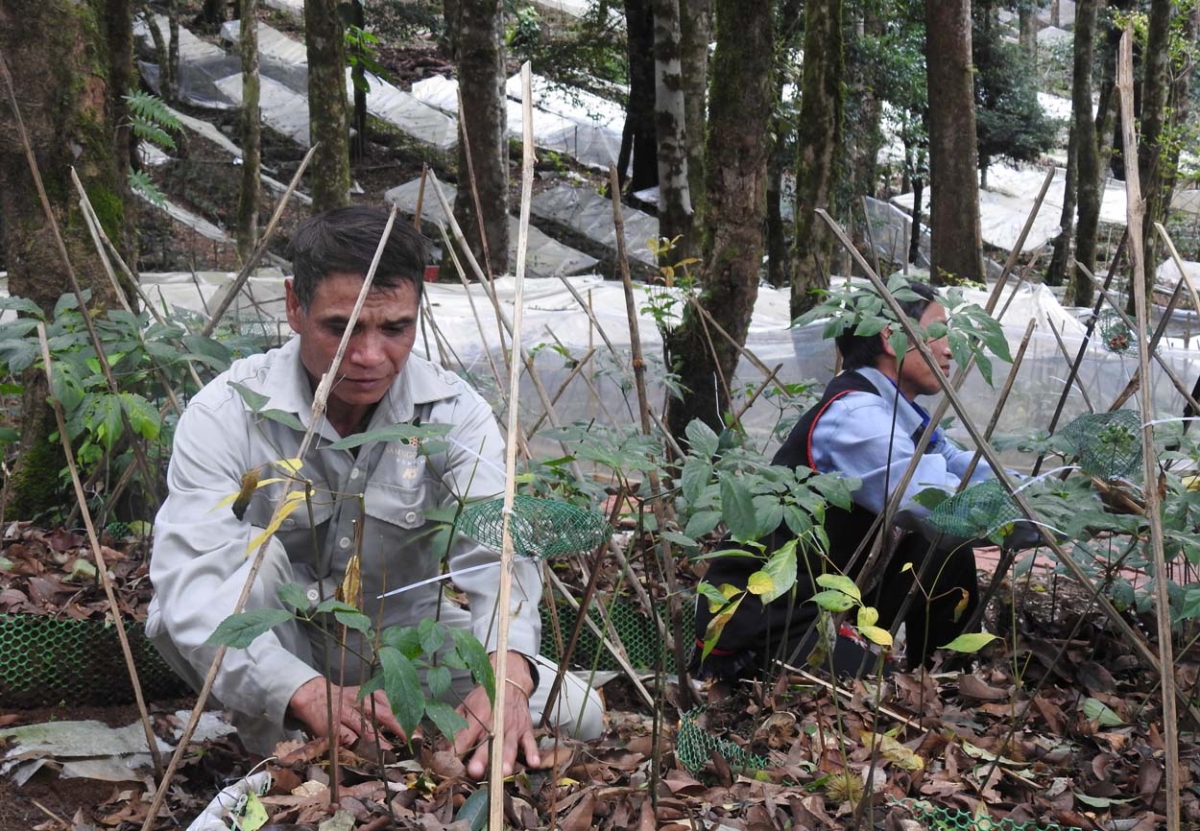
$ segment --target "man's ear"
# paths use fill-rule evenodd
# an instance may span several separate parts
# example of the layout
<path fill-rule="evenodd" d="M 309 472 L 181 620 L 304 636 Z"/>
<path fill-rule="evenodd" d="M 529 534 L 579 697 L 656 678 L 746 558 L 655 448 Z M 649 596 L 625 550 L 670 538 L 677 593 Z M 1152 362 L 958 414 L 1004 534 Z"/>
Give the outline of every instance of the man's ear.
<path fill-rule="evenodd" d="M 288 321 L 293 331 L 300 333 L 303 325 L 303 309 L 294 289 L 294 280 L 289 278 L 285 280 L 284 284 L 285 288 L 285 308 Z"/>
<path fill-rule="evenodd" d="M 892 334 L 892 328 L 889 324 L 880 332 L 878 336 L 881 340 L 884 354 L 895 359 L 897 354 L 890 341 Z"/>

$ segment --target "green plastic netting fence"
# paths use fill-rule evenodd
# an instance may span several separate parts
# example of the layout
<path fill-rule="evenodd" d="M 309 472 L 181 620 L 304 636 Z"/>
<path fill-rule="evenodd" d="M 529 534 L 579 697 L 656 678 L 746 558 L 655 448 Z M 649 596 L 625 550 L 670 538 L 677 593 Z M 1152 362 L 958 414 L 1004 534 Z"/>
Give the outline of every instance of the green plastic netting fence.
<path fill-rule="evenodd" d="M 1002 527 L 1021 518 L 1022 514 L 1016 504 L 1000 484 L 992 479 L 969 487 L 940 503 L 930 514 L 927 522 L 944 533 L 960 537 L 985 537 Z"/>
<path fill-rule="evenodd" d="M 940 831 L 1084 831 L 1076 826 L 1063 826 L 1057 823 L 1040 821 L 1020 821 L 1009 818 L 998 819 L 986 816 L 973 816 L 964 810 L 934 805 L 928 801 L 906 798 L 890 801 L 890 805 L 904 808 L 926 827 Z"/>
<path fill-rule="evenodd" d="M 519 555 L 541 559 L 594 549 L 607 539 L 613 529 L 603 516 L 570 503 L 523 495 L 515 495 L 509 529 L 515 552 Z M 486 546 L 498 550 L 502 544 L 504 499 L 498 498 L 468 504 L 459 515 L 456 526 L 460 532 Z"/>
<path fill-rule="evenodd" d="M 1117 411 L 1081 415 L 1068 425 L 1059 430 L 1056 436 L 1076 458 L 1078 466 L 1087 474 L 1105 479 L 1129 478 L 1136 473 L 1142 462 L 1141 423 L 1138 413 L 1130 410 Z"/>
<path fill-rule="evenodd" d="M 115 627 L 103 621 L 60 619 L 37 615 L 3 614 L 0 618 L 0 702 L 18 709 L 62 704 L 103 706 L 132 703 L 135 699 Z M 145 637 L 142 623 L 128 622 L 126 628 L 144 696 L 148 700 L 176 697 L 190 693 L 190 688 L 162 660 L 153 646 Z"/>
<path fill-rule="evenodd" d="M 697 707 L 682 714 L 676 744 L 676 757 L 690 772 L 694 773 L 700 770 L 711 758 L 712 750 L 718 752 L 732 768 L 740 770 L 765 768 L 768 763 L 766 758 L 752 754 L 731 740 L 716 737 L 698 724 L 697 720 L 704 711 L 705 707 Z"/>

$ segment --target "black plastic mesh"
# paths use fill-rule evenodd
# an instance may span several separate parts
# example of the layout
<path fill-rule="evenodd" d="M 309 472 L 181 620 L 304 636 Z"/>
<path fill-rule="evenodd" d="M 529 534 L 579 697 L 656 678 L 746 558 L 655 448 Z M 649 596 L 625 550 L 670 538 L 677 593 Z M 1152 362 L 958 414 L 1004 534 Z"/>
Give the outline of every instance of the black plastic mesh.
<path fill-rule="evenodd" d="M 986 537 L 997 529 L 1021 518 L 1022 514 L 1016 504 L 1000 484 L 992 479 L 969 487 L 942 502 L 930 514 L 927 521 L 941 532 L 960 537 Z"/>
<path fill-rule="evenodd" d="M 132 703 L 135 699 L 116 630 L 102 621 L 63 619 L 34 615 L 4 614 L 0 616 L 0 701 L 5 707 L 28 708 L 63 704 L 101 706 Z M 145 636 L 142 622 L 128 622 L 126 628 L 144 696 L 148 701 L 186 695 L 191 690 L 162 660 Z"/>
<path fill-rule="evenodd" d="M 1137 412 L 1122 409 L 1110 412 L 1081 415 L 1057 433 L 1056 437 L 1066 444 L 1068 450 L 1075 453 L 1078 465 L 1087 474 L 1105 479 L 1129 478 L 1136 473 L 1142 462 L 1141 423 Z"/>
<path fill-rule="evenodd" d="M 611 535 L 611 527 L 605 518 L 596 513 L 565 502 L 516 494 L 509 526 L 515 553 L 528 557 L 545 558 L 595 549 Z M 460 514 L 456 526 L 460 532 L 486 546 L 499 551 L 502 542 L 504 499 L 499 498 L 468 504 Z"/>

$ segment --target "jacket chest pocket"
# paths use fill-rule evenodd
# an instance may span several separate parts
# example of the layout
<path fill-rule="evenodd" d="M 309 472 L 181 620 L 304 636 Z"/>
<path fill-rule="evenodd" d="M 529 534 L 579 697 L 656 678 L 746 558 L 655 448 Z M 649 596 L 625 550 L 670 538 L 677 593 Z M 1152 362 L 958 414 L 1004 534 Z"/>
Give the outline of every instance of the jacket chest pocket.
<path fill-rule="evenodd" d="M 425 524 L 427 500 L 431 491 L 426 480 L 426 460 L 424 456 L 416 455 L 410 458 L 387 459 L 385 469 L 375 471 L 364 491 L 365 512 L 369 516 L 386 524 L 408 530 L 419 528 Z"/>

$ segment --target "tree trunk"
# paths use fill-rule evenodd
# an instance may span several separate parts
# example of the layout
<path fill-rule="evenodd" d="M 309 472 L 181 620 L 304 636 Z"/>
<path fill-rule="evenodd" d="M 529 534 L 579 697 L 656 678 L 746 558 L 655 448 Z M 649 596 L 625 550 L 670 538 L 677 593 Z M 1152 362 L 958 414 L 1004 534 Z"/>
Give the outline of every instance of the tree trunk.
<path fill-rule="evenodd" d="M 1038 56 L 1037 26 L 1036 9 L 1031 2 L 1020 2 L 1018 8 L 1019 46 L 1029 60 L 1032 68 L 1036 71 Z"/>
<path fill-rule="evenodd" d="M 490 274 L 499 275 L 508 272 L 508 156 L 507 151 L 502 6 L 501 0 L 460 0 L 459 60 L 458 67 L 462 105 L 460 115 L 465 133 L 469 136 L 470 156 L 468 161 L 466 142 L 459 142 L 459 183 L 453 212 L 473 253 L 480 263 L 490 263 Z M 469 175 L 473 171 L 482 219 L 477 213 Z"/>
<path fill-rule="evenodd" d="M 460 0 L 443 0 L 443 30 L 438 41 L 438 49 L 443 58 L 450 60 L 456 60 L 458 47 L 458 35 L 460 23 Z"/>
<path fill-rule="evenodd" d="M 366 152 L 367 130 L 367 88 L 366 71 L 364 61 L 365 55 L 361 41 L 355 40 L 356 58 L 352 71 L 353 95 L 352 123 L 353 129 L 352 145 L 353 159 L 362 159 Z M 361 33 L 365 28 L 365 14 L 362 0 L 354 0 L 350 5 L 351 22 Z"/>
<path fill-rule="evenodd" d="M 227 0 L 203 0 L 201 11 L 193 20 L 194 24 L 201 28 L 216 31 L 225 21 Z"/>
<path fill-rule="evenodd" d="M 1077 203 L 1078 135 L 1076 124 L 1072 123 L 1069 128 L 1067 155 L 1067 163 L 1065 175 L 1062 210 L 1060 214 L 1060 232 L 1053 242 L 1051 259 L 1045 275 L 1045 284 L 1059 287 L 1066 280 L 1068 265 L 1070 261 L 1074 239 L 1075 216 Z M 1078 47 L 1078 37 L 1075 46 Z"/>
<path fill-rule="evenodd" d="M 874 197 L 876 193 L 877 158 L 885 140 L 881 129 L 883 102 L 876 93 L 876 85 L 871 75 L 871 70 L 865 56 L 847 63 L 849 94 L 845 119 L 850 134 L 846 143 L 850 150 L 849 169 L 850 183 L 846 193 L 858 203 L 863 195 Z M 864 3 L 860 8 L 861 18 L 857 24 L 861 31 L 857 40 L 873 43 L 885 33 L 885 21 L 876 8 Z"/>
<path fill-rule="evenodd" d="M 674 242 L 674 249 L 663 254 L 660 265 L 670 265 L 690 255 L 692 250 L 693 216 L 688 179 L 686 122 L 680 49 L 679 0 L 651 0 L 654 16 L 655 64 L 655 121 L 658 146 L 658 172 L 659 190 L 658 213 L 661 237 Z"/>
<path fill-rule="evenodd" d="M 841 160 L 844 61 L 843 60 L 842 0 L 808 0 L 805 4 L 805 32 L 801 106 L 797 131 L 795 238 L 790 314 L 795 318 L 819 302 L 816 291 L 828 288 L 833 236 L 814 211 L 818 208 L 832 209 L 833 185 Z"/>
<path fill-rule="evenodd" d="M 791 58 L 791 51 L 798 35 L 801 8 L 799 0 L 780 0 L 775 19 L 776 58 L 774 66 L 774 110 L 771 121 L 771 144 L 767 190 L 767 234 L 768 280 L 773 287 L 780 288 L 790 285 L 791 267 L 786 228 L 782 210 L 783 188 L 783 172 L 788 166 L 788 140 L 793 124 L 783 111 L 783 92 L 786 70 Z"/>
<path fill-rule="evenodd" d="M 766 206 L 767 167 L 770 150 L 769 130 L 774 100 L 771 4 L 745 4 L 737 0 L 715 0 L 717 38 L 710 109 L 710 125 L 706 150 L 709 204 L 703 277 L 704 287 L 699 302 L 735 341 L 744 344 L 757 294 Z M 728 390 L 716 377 L 730 384 L 739 359 L 736 350 L 709 326 L 708 331 L 693 307 L 687 306 L 682 323 L 668 339 L 671 363 L 686 391 L 682 399 L 672 399 L 668 416 L 671 433 L 682 440 L 687 423 L 698 417 L 718 431 L 723 427 L 721 414 L 729 408 Z"/>
<path fill-rule="evenodd" d="M 1151 0 L 1148 20 L 1147 45 L 1142 54 L 1142 88 L 1138 153 L 1139 176 L 1142 186 L 1146 212 L 1143 232 L 1145 272 L 1149 292 L 1158 262 L 1159 237 L 1154 230 L 1154 222 L 1164 222 L 1170 201 L 1170 193 L 1165 190 L 1165 183 L 1174 179 L 1174 174 L 1166 169 L 1170 159 L 1170 119 L 1167 106 L 1171 90 L 1171 62 L 1170 53 L 1172 0 Z"/>
<path fill-rule="evenodd" d="M 693 212 L 692 225 L 697 232 L 704 227 L 705 193 L 705 147 L 708 73 L 708 50 L 712 35 L 712 0 L 680 0 L 680 23 L 682 74 L 685 115 L 685 132 L 689 194 Z"/>
<path fill-rule="evenodd" d="M 983 282 L 982 253 L 977 175 L 978 165 L 972 71 L 972 32 L 969 0 L 941 0 L 925 4 L 927 81 L 929 93 L 930 189 L 931 273 L 934 284 L 966 281 Z"/>
<path fill-rule="evenodd" d="M 243 79 L 241 121 L 241 141 L 243 153 L 242 178 L 237 215 L 236 234 L 238 256 L 244 264 L 258 243 L 258 220 L 260 197 L 261 142 L 259 57 L 257 31 L 257 16 L 258 0 L 242 0 L 240 24 L 240 47 Z"/>
<path fill-rule="evenodd" d="M 343 30 L 338 14 L 338 0 L 305 0 L 305 34 L 308 63 L 308 85 L 311 141 L 318 146 L 310 166 L 314 213 L 350 204 L 349 193 L 351 182 L 349 159 L 349 139 Z"/>
<path fill-rule="evenodd" d="M 1097 15 L 1100 0 L 1080 0 L 1076 8 L 1074 51 L 1073 108 L 1078 202 L 1078 216 L 1075 241 L 1075 268 L 1072 279 L 1070 296 L 1075 305 L 1091 306 L 1093 299 L 1094 285 L 1079 269 L 1080 264 L 1093 274 L 1096 266 L 1096 252 L 1101 199 L 1102 172 L 1096 126 L 1092 113 L 1092 73 Z"/>
<path fill-rule="evenodd" d="M 630 89 L 618 172 L 624 187 L 627 178 L 629 193 L 658 185 L 657 143 L 654 118 L 655 93 L 653 16 L 650 9 L 650 0 L 624 0 L 627 31 Z M 632 155 L 632 171 L 627 176 L 630 160 Z"/>
<path fill-rule="evenodd" d="M 81 287 L 93 289 L 92 305 L 100 309 L 116 301 L 85 224 L 69 172 L 74 166 L 104 229 L 114 243 L 128 251 L 131 221 L 126 213 L 131 137 L 123 101 L 132 75 L 132 8 L 128 0 L 47 0 L 33 4 L 15 0 L 0 0 L 0 52 L 13 76 L 20 112 L 56 221 Z M 4 84 L 0 85 L 0 226 L 3 230 L 11 295 L 32 299 L 49 314 L 60 296 L 69 289 L 68 273 L 38 195 Z M 56 429 L 51 409 L 45 405 L 47 391 L 41 371 L 30 371 L 24 379 L 20 457 L 9 481 L 8 518 L 31 519 L 37 514 L 62 509 L 58 476 L 64 464 L 58 442 L 48 438 Z"/>
<path fill-rule="evenodd" d="M 911 217 L 910 236 L 907 263 L 914 264 L 918 262 L 920 254 L 922 204 L 924 187 L 924 179 L 918 175 L 914 175 L 912 179 L 912 187 L 914 199 Z"/>
<path fill-rule="evenodd" d="M 179 43 L 180 39 L 177 0 L 167 0 L 166 7 L 168 22 L 169 35 L 167 63 L 163 70 L 163 82 L 162 86 L 165 98 L 169 103 L 177 100 L 179 88 Z"/>

